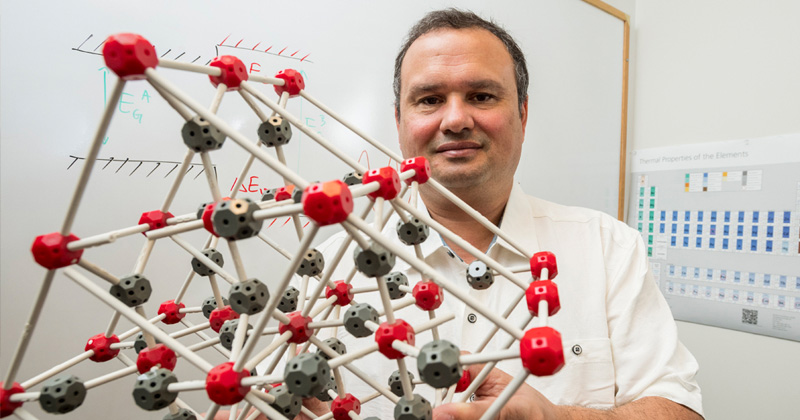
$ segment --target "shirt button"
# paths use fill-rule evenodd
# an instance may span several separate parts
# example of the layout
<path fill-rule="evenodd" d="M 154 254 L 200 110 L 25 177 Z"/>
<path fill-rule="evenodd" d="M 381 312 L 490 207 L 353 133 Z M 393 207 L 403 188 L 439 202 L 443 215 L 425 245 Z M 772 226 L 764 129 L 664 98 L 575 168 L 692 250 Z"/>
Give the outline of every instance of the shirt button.
<path fill-rule="evenodd" d="M 470 313 L 467 318 L 467 319 L 469 322 L 474 324 L 477 321 L 477 317 L 474 313 Z"/>
<path fill-rule="evenodd" d="M 576 355 L 580 355 L 582 352 L 582 348 L 581 346 L 577 344 L 572 347 L 572 352 Z"/>

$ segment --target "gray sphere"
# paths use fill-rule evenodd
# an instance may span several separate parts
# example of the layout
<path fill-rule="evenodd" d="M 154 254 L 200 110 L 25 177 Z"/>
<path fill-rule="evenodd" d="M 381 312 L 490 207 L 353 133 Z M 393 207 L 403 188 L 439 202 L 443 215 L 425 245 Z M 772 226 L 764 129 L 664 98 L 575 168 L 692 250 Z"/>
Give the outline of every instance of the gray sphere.
<path fill-rule="evenodd" d="M 254 220 L 253 213 L 259 209 L 258 205 L 246 197 L 243 199 L 234 199 L 220 202 L 215 208 L 212 217 L 213 226 L 218 235 L 229 240 L 239 240 L 249 238 L 258 234 L 263 224 L 263 220 Z"/>
<path fill-rule="evenodd" d="M 429 227 L 416 218 L 413 218 L 404 223 L 402 220 L 398 220 L 396 230 L 399 238 L 405 245 L 417 245 L 422 243 L 429 237 Z"/>
<path fill-rule="evenodd" d="M 401 398 L 396 405 L 394 411 L 394 416 L 395 420 L 432 420 L 432 408 L 429 402 L 424 398 L 418 394 L 414 394 L 413 398 L 410 402 L 406 398 Z"/>
<path fill-rule="evenodd" d="M 379 244 L 372 242 L 367 250 L 363 250 L 357 245 L 354 250 L 354 258 L 357 269 L 365 275 L 369 277 L 376 277 L 388 274 L 392 269 L 395 263 L 395 255 L 387 250 Z"/>
<path fill-rule="evenodd" d="M 367 303 L 360 303 L 355 305 L 351 305 L 346 311 L 344 317 L 344 327 L 349 333 L 356 337 L 366 337 L 372 335 L 373 331 L 365 326 L 365 321 L 371 321 L 379 325 L 379 318 L 377 310 Z"/>
<path fill-rule="evenodd" d="M 178 393 L 168 391 L 167 386 L 178 381 L 174 373 L 164 368 L 159 368 L 144 373 L 138 377 L 134 388 L 133 395 L 135 403 L 140 407 L 146 410 L 151 411 L 158 410 L 167 406 L 177 398 Z"/>
<path fill-rule="evenodd" d="M 330 376 L 328 381 L 323 388 L 315 397 L 321 401 L 329 402 L 334 399 L 329 395 L 328 390 L 332 390 L 338 394 L 338 387 L 334 377 Z"/>
<path fill-rule="evenodd" d="M 211 296 L 205 300 L 202 305 L 202 311 L 205 317 L 209 318 L 212 311 L 217 309 L 217 305 L 215 297 Z M 228 305 L 229 303 L 228 299 L 223 297 L 222 299 L 224 305 Z"/>
<path fill-rule="evenodd" d="M 287 386 L 289 391 L 304 398 L 308 398 L 317 394 L 323 390 L 330 375 L 330 368 L 326 360 L 318 355 L 313 353 L 304 353 L 295 357 L 288 362 L 285 368 L 284 375 L 284 381 Z"/>
<path fill-rule="evenodd" d="M 198 275 L 203 276 L 207 276 L 211 274 L 215 274 L 215 272 L 198 259 L 193 257 L 191 264 L 192 264 L 192 268 Z M 222 254 L 214 248 L 209 248 L 202 251 L 203 255 L 211 260 L 216 264 L 222 268 L 224 264 L 224 260 Z"/>
<path fill-rule="evenodd" d="M 407 294 L 405 291 L 400 290 L 400 286 L 408 286 L 409 282 L 407 277 L 404 273 L 400 272 L 393 272 L 383 277 L 387 287 L 389 293 L 390 299 L 394 300 L 402 298 Z"/>
<path fill-rule="evenodd" d="M 263 194 L 261 198 L 261 201 L 267 201 L 274 200 L 275 198 L 275 191 L 272 189 L 267 189 Z"/>
<path fill-rule="evenodd" d="M 196 152 L 210 151 L 220 149 L 224 143 L 226 136 L 220 131 L 199 115 L 194 115 L 191 120 L 186 121 L 181 132 L 185 145 Z"/>
<path fill-rule="evenodd" d="M 197 219 L 202 219 L 202 215 L 204 212 L 207 205 L 212 203 L 213 202 L 208 202 L 206 203 L 202 203 L 199 207 L 196 213 Z"/>
<path fill-rule="evenodd" d="M 435 388 L 446 388 L 458 382 L 462 375 L 462 370 L 459 360 L 460 351 L 455 345 L 448 341 L 444 340 L 434 340 L 424 345 L 420 350 L 417 360 L 417 365 L 421 380 Z"/>
<path fill-rule="evenodd" d="M 263 144 L 268 147 L 282 146 L 286 144 L 291 140 L 292 134 L 292 130 L 290 124 L 280 116 L 275 116 L 262 123 L 258 129 L 258 136 Z"/>
<path fill-rule="evenodd" d="M 254 278 L 232 285 L 229 294 L 229 300 L 231 308 L 236 312 L 240 314 L 244 314 L 253 315 L 262 311 L 267 305 L 270 296 L 267 285 Z"/>
<path fill-rule="evenodd" d="M 340 355 L 344 355 L 347 352 L 345 344 L 335 337 L 331 337 L 323 341 L 323 343 Z M 316 353 L 327 360 L 332 358 L 320 349 L 318 349 Z"/>
<path fill-rule="evenodd" d="M 274 409 L 282 414 L 287 418 L 292 419 L 299 414 L 302 406 L 302 398 L 291 393 L 288 389 L 286 385 L 280 385 L 269 390 L 268 393 L 276 399 L 270 406 Z"/>
<path fill-rule="evenodd" d="M 120 279 L 120 283 L 116 285 L 111 286 L 110 291 L 111 295 L 130 307 L 136 307 L 148 301 L 152 291 L 150 281 L 143 276 L 138 274 L 134 274 Z"/>
<path fill-rule="evenodd" d="M 62 414 L 73 411 L 83 403 L 86 395 L 86 389 L 84 383 L 74 375 L 62 373 L 44 382 L 40 393 L 39 402 L 43 410 L 49 413 Z"/>
<path fill-rule="evenodd" d="M 476 260 L 470 263 L 466 271 L 467 281 L 472 288 L 477 290 L 481 290 L 489 288 L 493 284 L 494 280 L 492 271 L 487 266 L 485 263 L 479 260 Z"/>
<path fill-rule="evenodd" d="M 294 312 L 297 309 L 299 297 L 299 290 L 292 286 L 289 286 L 284 292 L 278 305 L 278 308 L 281 312 L 286 313 Z"/>
<path fill-rule="evenodd" d="M 136 337 L 134 341 L 134 347 L 136 354 L 140 353 L 143 349 L 147 348 L 147 343 L 144 337 L 144 333 L 139 333 Z M 156 340 L 157 345 L 161 341 L 157 340 Z"/>
<path fill-rule="evenodd" d="M 173 414 L 171 413 L 166 414 L 161 420 L 196 420 L 197 418 L 195 414 L 191 411 L 182 407 L 178 412 Z"/>
<path fill-rule="evenodd" d="M 306 275 L 311 277 L 319 275 L 324 268 L 325 264 L 323 254 L 315 249 L 311 249 L 304 255 L 296 272 L 298 275 L 302 276 Z"/>
<path fill-rule="evenodd" d="M 400 397 L 404 396 L 404 392 L 401 379 L 399 370 L 395 370 L 390 376 L 388 381 L 388 385 L 392 393 Z M 413 383 L 414 377 L 413 373 L 409 371 L 408 374 L 412 382 L 411 386 L 413 391 L 415 384 Z"/>
<path fill-rule="evenodd" d="M 362 174 L 358 172 L 350 172 L 344 176 L 343 181 L 345 184 L 349 186 L 358 185 L 362 184 L 363 180 L 363 174 Z"/>
<path fill-rule="evenodd" d="M 232 346 L 236 329 L 238 328 L 240 318 L 229 320 L 225 321 L 220 329 L 219 335 L 220 339 L 220 344 L 227 349 L 232 351 Z M 250 330 L 253 328 L 252 325 L 248 324 L 247 329 Z M 247 339 L 247 336 L 245 336 L 245 343 Z"/>

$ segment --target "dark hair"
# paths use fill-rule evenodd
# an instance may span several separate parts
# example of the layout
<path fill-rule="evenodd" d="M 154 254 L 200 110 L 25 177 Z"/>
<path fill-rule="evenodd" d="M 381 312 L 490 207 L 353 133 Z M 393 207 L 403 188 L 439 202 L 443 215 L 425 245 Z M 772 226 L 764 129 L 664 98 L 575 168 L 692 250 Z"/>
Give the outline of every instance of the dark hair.
<path fill-rule="evenodd" d="M 474 28 L 487 30 L 498 38 L 506 47 L 514 64 L 515 77 L 520 111 L 526 101 L 529 78 L 524 54 L 512 36 L 503 28 L 494 22 L 485 20 L 474 13 L 453 8 L 429 12 L 411 28 L 395 60 L 393 87 L 395 99 L 395 105 L 396 111 L 399 116 L 400 100 L 400 75 L 402 63 L 409 47 L 420 37 L 430 32 L 440 29 L 469 29 Z"/>

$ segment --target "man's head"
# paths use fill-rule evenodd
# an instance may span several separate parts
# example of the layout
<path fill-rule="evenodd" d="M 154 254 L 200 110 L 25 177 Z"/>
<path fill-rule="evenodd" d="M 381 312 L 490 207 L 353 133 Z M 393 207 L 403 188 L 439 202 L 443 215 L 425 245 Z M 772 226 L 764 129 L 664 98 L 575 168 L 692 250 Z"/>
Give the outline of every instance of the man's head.
<path fill-rule="evenodd" d="M 395 83 L 397 125 L 401 150 L 406 157 L 425 156 L 431 163 L 434 177 L 450 189 L 493 191 L 493 189 L 509 190 L 519 160 L 527 118 L 527 72 L 521 51 L 511 37 L 501 28 L 470 13 L 450 9 L 430 13 L 413 28 L 397 59 Z"/>

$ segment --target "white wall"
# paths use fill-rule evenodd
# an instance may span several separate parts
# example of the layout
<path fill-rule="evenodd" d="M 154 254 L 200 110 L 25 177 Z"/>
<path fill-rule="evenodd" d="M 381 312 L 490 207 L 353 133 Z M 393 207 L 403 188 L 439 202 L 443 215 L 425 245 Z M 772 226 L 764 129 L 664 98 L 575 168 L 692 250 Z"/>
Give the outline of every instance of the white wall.
<path fill-rule="evenodd" d="M 629 133 L 633 149 L 757 137 L 800 132 L 800 2 L 793 0 L 674 0 L 670 1 L 638 0 L 635 6 L 631 121 Z M 678 328 L 682 339 L 699 360 L 701 371 L 698 378 L 703 391 L 707 419 L 797 418 L 800 404 L 797 397 L 800 386 L 800 343 L 688 323 L 678 322 Z"/>

